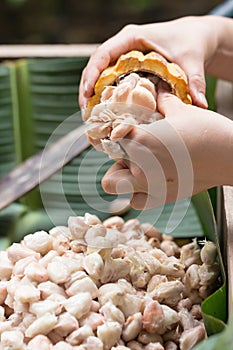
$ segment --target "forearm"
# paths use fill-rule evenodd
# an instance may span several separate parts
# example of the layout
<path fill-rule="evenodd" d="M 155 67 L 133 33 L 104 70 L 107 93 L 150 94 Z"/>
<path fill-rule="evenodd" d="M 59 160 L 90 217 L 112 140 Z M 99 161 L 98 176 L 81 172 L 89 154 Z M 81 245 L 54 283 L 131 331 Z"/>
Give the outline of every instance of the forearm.
<path fill-rule="evenodd" d="M 211 75 L 226 80 L 233 81 L 233 19 L 215 16 L 209 16 L 208 20 L 211 27 L 216 33 L 217 43 L 217 48 L 213 56 L 206 63 L 206 72 Z"/>

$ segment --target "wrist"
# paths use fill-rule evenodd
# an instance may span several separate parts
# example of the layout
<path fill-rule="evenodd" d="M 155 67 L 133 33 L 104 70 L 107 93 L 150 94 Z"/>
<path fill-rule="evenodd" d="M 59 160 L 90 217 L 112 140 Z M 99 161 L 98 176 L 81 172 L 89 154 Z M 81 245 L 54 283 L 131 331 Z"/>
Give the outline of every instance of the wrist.
<path fill-rule="evenodd" d="M 228 18 L 220 16 L 214 16 L 213 19 L 214 20 L 217 31 L 217 55 L 219 52 L 221 53 L 232 56 L 232 52 L 233 48 L 232 40 L 228 40 L 232 37 L 233 31 L 233 20 L 230 18 Z"/>
<path fill-rule="evenodd" d="M 233 38 L 233 19 L 220 16 L 206 16 L 207 23 L 210 29 L 211 33 L 208 42 L 206 43 L 207 47 L 207 51 L 209 50 L 214 53 L 207 58 L 205 63 L 206 73 L 214 76 L 220 78 L 227 80 L 233 80 L 232 64 L 233 56 L 233 42 L 229 38 Z M 210 49 L 211 45 L 213 47 Z"/>

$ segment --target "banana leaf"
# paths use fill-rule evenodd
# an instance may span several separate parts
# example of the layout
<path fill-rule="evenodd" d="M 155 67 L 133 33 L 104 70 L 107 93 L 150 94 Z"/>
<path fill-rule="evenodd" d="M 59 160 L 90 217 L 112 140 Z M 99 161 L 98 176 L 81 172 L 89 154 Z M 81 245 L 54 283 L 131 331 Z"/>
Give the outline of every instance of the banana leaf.
<path fill-rule="evenodd" d="M 206 98 L 208 102 L 208 109 L 214 111 L 216 111 L 216 107 L 215 95 L 217 84 L 217 79 L 211 76 L 206 74 L 205 78 L 206 82 Z M 208 190 L 211 200 L 215 214 L 216 214 L 217 208 L 217 191 L 216 187 L 214 187 Z"/>
<path fill-rule="evenodd" d="M 5 250 L 10 244 L 10 238 L 7 236 L 3 237 L 0 237 L 0 250 Z"/>
<path fill-rule="evenodd" d="M 18 156 L 21 162 L 31 155 L 42 150 L 46 145 L 51 135 L 54 131 L 68 116 L 73 114 L 78 110 L 77 97 L 77 87 L 81 77 L 81 73 L 87 61 L 87 58 L 53 58 L 49 59 L 38 59 L 20 60 L 16 62 L 16 73 L 18 85 L 19 114 L 18 123 L 20 132 L 19 136 L 21 139 L 21 151 Z M 22 198 L 21 202 L 26 205 L 34 211 L 43 207 L 39 190 L 37 188 L 29 194 Z M 78 119 L 75 120 L 72 125 L 68 126 L 64 125 L 57 137 L 63 136 L 68 132 L 82 123 L 81 114 Z"/>
<path fill-rule="evenodd" d="M 13 109 L 13 99 L 13 92 L 15 87 L 13 83 L 11 78 L 12 74 L 12 67 L 10 66 L 0 65 L 0 126 L 1 124 L 0 131 L 0 176 L 3 176 L 13 168 L 15 164 L 15 149 L 14 132 Z"/>
<path fill-rule="evenodd" d="M 229 319 L 228 325 L 224 330 L 223 332 L 210 336 L 210 337 L 193 348 L 193 350 L 232 350 L 233 348 L 232 342 L 233 338 L 232 336 L 233 326 L 233 314 L 232 314 Z"/>
<path fill-rule="evenodd" d="M 207 238 L 214 241 L 217 244 L 219 261 L 221 269 L 222 281 L 222 286 L 205 300 L 202 305 L 202 312 L 207 332 L 209 336 L 207 340 L 197 345 L 194 349 L 197 350 L 208 350 L 231 349 L 233 348 L 231 344 L 232 343 L 233 317 L 231 317 L 228 328 L 226 325 L 228 316 L 227 303 L 227 283 L 218 237 L 214 213 L 216 213 L 217 197 L 216 188 L 213 188 L 208 191 L 209 197 L 206 192 L 204 192 L 197 196 L 193 196 L 193 201 L 199 209 L 198 214 Z M 207 75 L 206 78 L 206 95 L 208 103 L 208 108 L 211 110 L 216 110 L 215 94 L 216 86 L 216 79 Z"/>
<path fill-rule="evenodd" d="M 218 251 L 218 257 L 221 270 L 222 280 L 222 286 L 213 294 L 204 301 L 202 305 L 202 311 L 205 324 L 209 335 L 222 331 L 226 327 L 227 317 L 227 303 L 226 280 L 226 276 L 221 253 L 217 231 L 216 223 L 213 209 L 208 192 L 203 192 L 193 197 L 193 201 L 197 210 L 200 221 L 202 225 L 204 234 L 206 238 L 216 243 Z"/>
<path fill-rule="evenodd" d="M 16 155 L 17 144 L 16 139 L 16 132 L 17 126 L 15 123 L 15 113 L 17 113 L 17 99 L 15 94 L 17 89 L 16 82 L 14 78 L 14 64 L 4 64 L 6 63 L 0 65 L 0 133 L 0 177 L 5 176 L 9 171 L 15 167 L 17 162 Z M 9 235 L 12 230 L 14 230 L 14 226 L 20 216 L 24 210 L 22 206 L 17 204 L 14 204 L 0 212 L 0 249 L 4 249 L 9 245 L 10 241 Z"/>
<path fill-rule="evenodd" d="M 12 235 L 14 232 L 19 219 L 26 213 L 26 208 L 22 205 L 18 203 L 14 203 L 0 212 L 0 239 L 1 241 L 0 246 L 0 250 L 5 249 L 12 241 Z"/>

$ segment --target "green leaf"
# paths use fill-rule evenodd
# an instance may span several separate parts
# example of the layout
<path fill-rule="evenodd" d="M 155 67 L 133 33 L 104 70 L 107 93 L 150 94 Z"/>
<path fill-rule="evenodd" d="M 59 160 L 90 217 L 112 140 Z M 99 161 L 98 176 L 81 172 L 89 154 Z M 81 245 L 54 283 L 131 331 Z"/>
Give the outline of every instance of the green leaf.
<path fill-rule="evenodd" d="M 33 233 L 37 231 L 45 230 L 46 231 L 53 227 L 53 226 L 46 213 L 43 209 L 39 209 L 37 210 L 29 210 L 25 211 L 23 215 L 21 215 L 18 219 L 16 228 L 13 236 L 12 239 L 13 242 L 18 242 L 22 240 L 25 235 Z"/>
<path fill-rule="evenodd" d="M 191 199 L 185 199 L 175 203 L 170 203 L 162 207 L 159 207 L 148 210 L 143 211 L 139 211 L 132 209 L 124 216 L 125 221 L 136 217 L 142 222 L 148 222 L 156 226 L 160 230 L 164 233 L 170 234 L 174 237 L 183 238 L 204 237 L 204 233 L 198 216 L 194 205 Z"/>
<path fill-rule="evenodd" d="M 224 349 L 231 349 L 233 348 L 232 344 L 233 336 L 232 338 L 233 326 L 233 315 L 232 313 L 229 319 L 228 326 L 229 327 L 226 327 L 225 331 L 220 334 L 214 347 L 213 350 Z"/>
<path fill-rule="evenodd" d="M 215 93 L 217 84 L 217 79 L 209 75 L 207 75 L 205 76 L 206 84 L 206 96 L 208 104 L 208 109 L 213 110 L 215 111 L 216 109 Z"/>
<path fill-rule="evenodd" d="M 218 341 L 221 336 L 221 334 L 216 334 L 203 341 L 194 347 L 192 350 L 218 350 L 222 349 L 226 350 L 231 348 L 216 348 L 216 345 Z"/>
<path fill-rule="evenodd" d="M 0 176 L 4 175 L 14 167 L 15 163 L 15 147 L 14 134 L 13 111 L 13 100 L 11 76 L 12 72 L 12 65 L 8 66 L 2 65 L 0 67 L 0 125 L 1 123 L 0 134 Z"/>
<path fill-rule="evenodd" d="M 228 325 L 223 332 L 217 334 L 209 337 L 208 339 L 202 342 L 193 348 L 193 350 L 229 350 L 233 349 L 233 343 L 232 345 L 233 336 L 232 338 L 233 326 L 233 314 L 231 314 Z"/>
<path fill-rule="evenodd" d="M 214 293 L 205 300 L 202 305 L 202 310 L 203 316 L 207 331 L 208 335 L 214 334 L 221 331 L 225 328 L 225 324 L 227 320 L 227 304 L 226 281 L 226 277 L 222 258 L 221 253 L 217 231 L 216 223 L 214 215 L 213 209 L 208 192 L 205 191 L 193 197 L 193 203 L 194 203 L 203 228 L 204 233 L 207 239 L 211 240 L 215 242 L 218 250 L 218 256 L 221 270 L 222 280 L 222 286 Z"/>
<path fill-rule="evenodd" d="M 4 176 L 11 170 L 15 167 L 16 163 L 16 146 L 15 137 L 14 110 L 15 106 L 17 106 L 17 101 L 15 101 L 13 92 L 16 86 L 14 80 L 12 80 L 12 76 L 14 69 L 14 65 L 10 64 L 1 64 L 0 67 L 0 137 L 0 177 Z M 21 207 L 15 204 L 0 212 L 0 249 L 5 249 L 10 242 L 9 235 L 14 226 L 17 219 L 21 213 Z"/>
<path fill-rule="evenodd" d="M 19 218 L 25 213 L 26 209 L 25 207 L 18 203 L 15 203 L 0 211 L 0 234 L 1 238 L 4 238 L 3 242 L 10 243 L 12 240 L 12 236 L 16 226 Z"/>
<path fill-rule="evenodd" d="M 5 237 L 0 237 L 0 251 L 3 250 L 5 250 L 10 244 L 10 240 L 7 236 Z"/>

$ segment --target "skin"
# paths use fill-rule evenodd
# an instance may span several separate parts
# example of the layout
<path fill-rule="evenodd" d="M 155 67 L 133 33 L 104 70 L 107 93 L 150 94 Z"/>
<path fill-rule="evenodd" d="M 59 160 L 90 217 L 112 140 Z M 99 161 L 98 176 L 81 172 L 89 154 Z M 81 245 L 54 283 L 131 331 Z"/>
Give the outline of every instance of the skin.
<path fill-rule="evenodd" d="M 91 57 L 82 77 L 79 100 L 81 108 L 85 108 L 88 99 L 93 93 L 93 87 L 102 70 L 115 61 L 121 54 L 134 49 L 145 51 L 155 50 L 163 55 L 169 60 L 178 63 L 187 74 L 190 92 L 194 106 L 184 104 L 176 97 L 168 92 L 164 84 L 160 87 L 158 97 L 158 110 L 165 118 L 150 125 L 133 126 L 120 142 L 127 153 L 127 159 L 118 161 L 111 167 L 102 180 L 103 189 L 109 193 L 132 193 L 131 205 L 136 209 L 150 208 L 186 197 L 217 185 L 233 185 L 233 165 L 232 161 L 233 147 L 233 122 L 221 115 L 207 110 L 207 103 L 205 97 L 205 83 L 204 74 L 207 73 L 233 82 L 233 41 L 228 39 L 233 36 L 233 23 L 232 19 L 210 16 L 201 17 L 187 17 L 168 22 L 142 25 L 131 25 L 127 26 L 100 46 Z"/>
<path fill-rule="evenodd" d="M 145 51 L 155 50 L 163 55 L 167 59 L 180 65 L 186 73 L 188 78 L 190 91 L 194 104 L 201 107 L 207 107 L 207 103 L 205 97 L 205 83 L 204 72 L 228 80 L 233 80 L 232 60 L 233 58 L 233 41 L 228 39 L 233 36 L 233 23 L 232 19 L 215 16 L 200 16 L 198 17 L 186 17 L 171 21 L 160 23 L 156 23 L 141 25 L 127 25 L 122 30 L 99 46 L 92 55 L 86 67 L 83 72 L 79 90 L 79 102 L 81 109 L 84 109 L 88 100 L 93 94 L 94 86 L 100 74 L 104 69 L 117 60 L 120 55 L 134 49 Z"/>
<path fill-rule="evenodd" d="M 131 205 L 136 209 L 142 209 L 154 207 L 169 202 L 188 197 L 208 188 L 222 184 L 233 185 L 233 167 L 232 163 L 233 145 L 233 121 L 212 111 L 201 109 L 195 106 L 183 104 L 176 96 L 169 93 L 164 89 L 160 89 L 158 100 L 158 109 L 166 118 L 151 124 L 142 126 L 134 126 L 129 134 L 121 142 L 130 159 L 117 161 L 108 171 L 102 180 L 102 186 L 107 193 L 132 193 Z"/>

